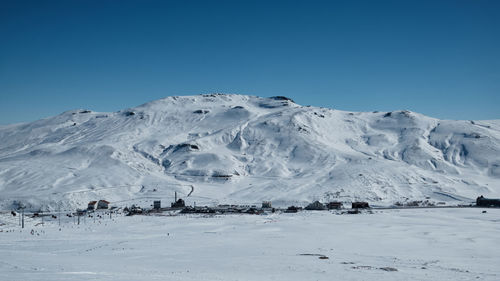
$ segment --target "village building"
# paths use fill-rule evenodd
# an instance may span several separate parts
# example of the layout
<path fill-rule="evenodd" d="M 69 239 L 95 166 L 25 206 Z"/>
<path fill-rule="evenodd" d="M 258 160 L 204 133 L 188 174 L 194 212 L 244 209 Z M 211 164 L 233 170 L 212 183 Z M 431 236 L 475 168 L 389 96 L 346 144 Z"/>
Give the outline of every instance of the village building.
<path fill-rule="evenodd" d="M 344 206 L 343 205 L 341 202 L 337 202 L 333 201 L 335 202 L 329 202 L 326 206 L 329 210 L 334 209 L 340 209 Z"/>
<path fill-rule="evenodd" d="M 480 207 L 500 207 L 500 199 L 494 199 L 484 198 L 481 194 L 476 200 L 476 205 Z"/>
<path fill-rule="evenodd" d="M 97 209 L 108 209 L 109 207 L 110 202 L 105 200 L 99 200 L 97 204 Z"/>
<path fill-rule="evenodd" d="M 319 202 L 320 201 L 316 201 L 312 203 L 305 207 L 306 210 L 324 210 L 326 209 L 325 205 Z"/>
<path fill-rule="evenodd" d="M 155 200 L 153 203 L 153 208 L 156 209 L 160 209 L 161 207 L 161 201 L 159 200 Z"/>
<path fill-rule="evenodd" d="M 95 210 L 96 208 L 97 201 L 90 201 L 88 204 L 87 210 Z"/>
<path fill-rule="evenodd" d="M 352 202 L 352 207 L 353 209 L 362 208 L 370 208 L 368 203 L 366 202 Z"/>
<path fill-rule="evenodd" d="M 183 199 L 178 199 L 178 200 L 172 203 L 171 202 L 171 207 L 174 208 L 183 208 L 185 207 L 185 203 Z"/>
<path fill-rule="evenodd" d="M 263 209 L 268 208 L 272 208 L 272 204 L 271 201 L 263 201 L 262 203 L 262 207 Z"/>

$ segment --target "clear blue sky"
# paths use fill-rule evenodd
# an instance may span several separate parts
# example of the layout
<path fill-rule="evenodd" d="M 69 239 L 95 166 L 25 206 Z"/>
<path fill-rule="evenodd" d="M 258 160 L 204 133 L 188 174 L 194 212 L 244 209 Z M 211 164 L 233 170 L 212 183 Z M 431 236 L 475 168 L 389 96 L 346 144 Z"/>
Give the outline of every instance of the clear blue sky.
<path fill-rule="evenodd" d="M 500 1 L 469 0 L 463 1 L 296 1 L 128 1 L 82 0 L 46 1 L 0 0 L 0 124 L 30 121 L 58 114 L 68 109 L 85 108 L 97 111 L 114 111 L 170 95 L 188 95 L 214 92 L 237 93 L 264 96 L 285 95 L 304 105 L 314 105 L 346 110 L 361 111 L 408 109 L 435 117 L 449 119 L 500 119 Z"/>

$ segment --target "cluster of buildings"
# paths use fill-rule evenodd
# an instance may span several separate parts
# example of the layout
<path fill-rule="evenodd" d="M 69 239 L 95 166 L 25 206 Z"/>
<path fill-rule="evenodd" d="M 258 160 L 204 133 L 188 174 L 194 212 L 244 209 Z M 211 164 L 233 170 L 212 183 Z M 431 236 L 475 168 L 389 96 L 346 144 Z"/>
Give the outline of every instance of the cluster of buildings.
<path fill-rule="evenodd" d="M 305 207 L 291 206 L 285 209 L 273 208 L 271 201 L 263 201 L 260 208 L 254 205 L 219 205 L 215 207 L 210 207 L 204 206 L 198 207 L 186 206 L 185 202 L 182 198 L 177 198 L 177 194 L 175 194 L 175 200 L 170 205 L 170 207 L 162 208 L 160 199 L 153 201 L 152 210 L 148 211 L 134 205 L 130 208 L 123 209 L 131 215 L 136 214 L 141 214 L 145 212 L 156 212 L 172 210 L 181 210 L 181 213 L 236 213 L 259 214 L 265 212 L 269 212 L 282 211 L 286 213 L 295 213 L 302 210 L 315 210 L 319 211 L 324 210 L 339 210 L 344 208 L 344 207 L 342 202 L 334 201 L 323 203 L 316 201 L 309 204 Z M 490 199 L 479 196 L 476 201 L 476 206 L 481 207 L 500 207 L 500 199 Z M 110 205 L 110 202 L 104 199 L 97 201 L 90 201 L 88 204 L 87 211 L 92 211 L 102 209 L 109 209 Z M 351 204 L 352 212 L 359 213 L 358 209 L 363 209 L 370 208 L 368 202 L 352 202 Z"/>
<path fill-rule="evenodd" d="M 212 207 L 204 206 L 186 206 L 185 201 L 175 196 L 175 200 L 169 205 L 171 206 L 162 208 L 161 201 L 157 199 L 153 201 L 152 209 L 147 211 L 140 208 L 134 205 L 130 208 L 123 209 L 130 215 L 165 211 L 180 210 L 180 213 L 189 214 L 199 213 L 200 214 L 223 214 L 232 213 L 255 214 L 260 214 L 266 212 L 270 212 L 281 211 L 287 213 L 295 213 L 302 210 L 338 210 L 343 208 L 343 203 L 341 202 L 334 201 L 326 203 L 322 203 L 318 201 L 313 202 L 305 207 L 301 207 L 291 206 L 285 209 L 273 208 L 271 201 L 263 201 L 261 206 L 259 208 L 255 205 L 233 205 L 225 204 Z M 366 202 L 353 202 L 351 207 L 357 211 L 359 209 L 370 208 L 369 204 Z"/>
<path fill-rule="evenodd" d="M 343 208 L 343 204 L 342 202 L 334 201 L 324 204 L 318 201 L 314 201 L 314 202 L 308 205 L 303 209 L 308 210 L 336 210 L 341 209 Z M 357 209 L 370 208 L 368 202 L 352 202 L 352 206 L 351 204 L 352 209 Z"/>

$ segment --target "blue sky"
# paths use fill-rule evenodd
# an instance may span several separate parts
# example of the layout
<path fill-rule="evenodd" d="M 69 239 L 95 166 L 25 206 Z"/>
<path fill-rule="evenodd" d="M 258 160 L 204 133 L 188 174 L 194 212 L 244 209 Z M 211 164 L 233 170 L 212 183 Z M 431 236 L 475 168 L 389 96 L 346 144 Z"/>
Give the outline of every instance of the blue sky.
<path fill-rule="evenodd" d="M 285 95 L 302 104 L 356 111 L 386 111 L 405 109 L 444 119 L 500 119 L 500 1 L 469 0 L 465 1 L 245 1 L 91 1 L 46 1 L 0 0 L 0 124 L 30 121 L 61 113 L 66 110 L 84 108 L 100 111 L 114 111 L 170 95 L 188 95 L 216 92 L 235 93 L 264 96 Z"/>

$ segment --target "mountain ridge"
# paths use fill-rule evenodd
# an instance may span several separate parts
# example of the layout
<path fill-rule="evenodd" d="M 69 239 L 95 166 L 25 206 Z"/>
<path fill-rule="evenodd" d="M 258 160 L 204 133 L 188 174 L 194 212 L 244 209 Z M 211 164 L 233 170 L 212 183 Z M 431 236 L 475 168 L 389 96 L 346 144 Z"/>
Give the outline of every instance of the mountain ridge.
<path fill-rule="evenodd" d="M 269 199 L 278 204 L 300 204 L 313 200 L 366 200 L 374 204 L 386 205 L 412 200 L 444 201 L 453 204 L 470 200 L 479 194 L 500 196 L 500 120 L 469 121 L 441 120 L 405 110 L 386 112 L 350 112 L 319 107 L 302 106 L 283 96 L 267 98 L 232 94 L 208 94 L 195 96 L 168 97 L 112 113 L 91 111 L 84 109 L 72 110 L 37 121 L 0 127 L 0 205 L 4 210 L 22 202 L 33 208 L 80 207 L 92 199 L 106 198 L 118 205 L 141 200 L 145 203 L 152 198 L 170 200 L 174 191 L 186 195 L 194 189 L 187 201 L 200 204 L 233 203 L 254 203 Z"/>

